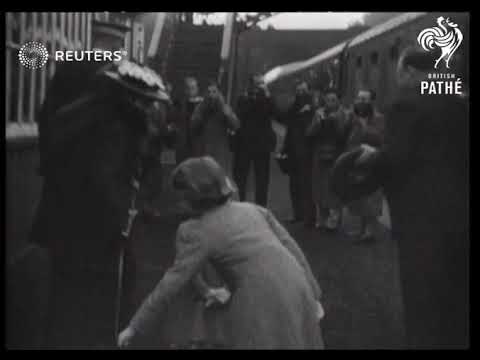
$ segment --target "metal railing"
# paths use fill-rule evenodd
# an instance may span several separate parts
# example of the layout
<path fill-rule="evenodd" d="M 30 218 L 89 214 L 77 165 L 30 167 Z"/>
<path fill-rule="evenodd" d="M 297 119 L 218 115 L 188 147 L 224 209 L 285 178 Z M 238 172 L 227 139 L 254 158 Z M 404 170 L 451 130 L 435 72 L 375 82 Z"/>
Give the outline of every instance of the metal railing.
<path fill-rule="evenodd" d="M 112 13 L 62 12 L 11 12 L 6 14 L 6 97 L 5 116 L 7 141 L 22 138 L 34 138 L 38 136 L 38 130 L 36 122 L 36 116 L 45 98 L 49 80 L 53 77 L 55 70 L 55 61 L 47 61 L 46 65 L 38 69 L 28 69 L 21 64 L 18 57 L 18 53 L 22 45 L 30 41 L 37 41 L 46 47 L 50 57 L 58 50 L 90 50 L 92 45 L 92 20 L 98 20 L 120 22 L 131 27 L 132 20 L 125 17 L 117 19 Z M 142 24 L 134 24 L 134 31 L 125 38 L 125 48 L 131 58 L 143 60 L 143 29 Z M 135 54 L 131 51 L 135 49 Z"/>
<path fill-rule="evenodd" d="M 73 49 L 89 49 L 91 45 L 91 27 L 92 13 L 71 13 L 23 12 L 21 13 L 6 13 L 6 104 L 5 108 L 6 134 L 7 140 L 19 137 L 37 137 L 37 131 L 35 119 L 40 106 L 45 98 L 48 82 L 53 76 L 55 72 L 55 61 L 48 61 L 44 67 L 37 69 L 27 69 L 19 62 L 18 53 L 22 45 L 29 41 L 36 41 L 46 46 L 48 53 L 53 54 L 56 50 Z"/>

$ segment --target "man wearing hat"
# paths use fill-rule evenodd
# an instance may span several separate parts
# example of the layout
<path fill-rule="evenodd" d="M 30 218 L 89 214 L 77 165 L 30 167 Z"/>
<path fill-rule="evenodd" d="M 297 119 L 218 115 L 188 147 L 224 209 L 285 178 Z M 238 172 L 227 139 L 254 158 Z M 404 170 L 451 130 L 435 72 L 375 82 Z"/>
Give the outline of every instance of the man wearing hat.
<path fill-rule="evenodd" d="M 392 224 L 392 236 L 398 244 L 400 275 L 403 296 L 407 341 L 407 347 L 415 349 L 464 349 L 469 347 L 469 294 L 468 179 L 468 102 L 460 96 L 454 95 L 422 96 L 420 90 L 420 81 L 427 81 L 427 74 L 434 72 L 433 65 L 436 57 L 420 49 L 407 48 L 401 57 L 398 66 L 397 81 L 402 94 L 386 114 L 384 149 L 376 150 L 364 144 L 339 158 L 333 171 L 333 183 L 336 193 L 345 200 L 354 200 L 383 187 L 390 209 Z M 462 69 L 458 67 L 449 70 L 458 75 Z"/>
<path fill-rule="evenodd" d="M 117 63 L 85 61 L 59 63 L 39 118 L 40 138 L 41 174 L 44 178 L 42 196 L 32 228 L 31 237 L 32 242 L 49 250 L 52 259 L 53 277 L 47 346 L 57 348 L 89 348 L 114 344 L 116 319 L 119 311 L 118 300 L 122 294 L 130 294 L 121 298 L 122 317 L 127 317 L 131 305 L 135 274 L 131 238 L 129 234 L 136 209 L 135 199 L 138 185 L 145 173 L 151 149 L 158 149 L 158 140 L 166 134 L 165 119 L 169 98 L 160 78 L 152 70 L 127 61 Z M 122 46 L 126 27 L 94 22 L 93 49 L 116 50 Z M 124 266 L 119 266 L 119 258 L 123 261 Z M 124 289 L 116 288 L 120 282 Z"/>

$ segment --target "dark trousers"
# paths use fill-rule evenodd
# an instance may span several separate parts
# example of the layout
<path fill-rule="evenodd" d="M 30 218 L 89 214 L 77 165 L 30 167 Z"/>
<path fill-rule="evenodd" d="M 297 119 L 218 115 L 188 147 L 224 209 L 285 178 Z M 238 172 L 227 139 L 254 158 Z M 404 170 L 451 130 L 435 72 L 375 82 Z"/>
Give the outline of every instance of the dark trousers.
<path fill-rule="evenodd" d="M 236 152 L 234 156 L 234 162 L 233 177 L 239 189 L 239 193 L 240 201 L 245 201 L 246 197 L 246 189 L 247 181 L 251 166 L 253 162 L 255 177 L 255 203 L 265 207 L 267 206 L 270 171 L 270 152 L 267 150 L 260 150 L 248 149 L 248 145 L 246 145 L 241 148 L 243 149 Z"/>
<path fill-rule="evenodd" d="M 302 158 L 294 160 L 295 161 L 289 175 L 289 187 L 293 213 L 293 217 L 296 219 L 303 220 L 309 223 L 314 222 L 315 208 L 312 196 L 312 185 L 311 168 L 312 164 L 310 158 Z"/>
<path fill-rule="evenodd" d="M 469 345 L 469 292 L 468 233 L 464 230 L 446 234 L 438 232 L 418 232 L 423 237 L 398 238 L 399 252 L 400 277 L 402 286 L 408 348 L 415 349 L 466 349 Z"/>

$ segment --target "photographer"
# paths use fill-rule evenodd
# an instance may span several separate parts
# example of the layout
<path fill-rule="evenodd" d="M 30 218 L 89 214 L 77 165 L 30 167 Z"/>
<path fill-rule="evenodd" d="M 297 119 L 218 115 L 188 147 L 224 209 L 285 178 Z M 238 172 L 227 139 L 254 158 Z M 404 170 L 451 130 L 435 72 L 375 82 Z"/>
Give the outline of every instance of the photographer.
<path fill-rule="evenodd" d="M 207 93 L 205 98 L 193 112 L 191 120 L 191 127 L 193 154 L 194 157 L 198 157 L 208 155 L 212 156 L 229 174 L 230 171 L 230 155 L 228 141 L 227 130 L 235 131 L 239 128 L 240 123 L 237 117 L 231 108 L 225 101 L 223 96 L 220 92 L 216 82 L 210 81 L 207 88 Z"/>
<path fill-rule="evenodd" d="M 325 106 L 318 109 L 306 133 L 313 145 L 312 188 L 314 200 L 316 208 L 316 228 L 325 227 L 330 230 L 336 230 L 340 221 L 341 211 L 341 203 L 331 190 L 330 179 L 331 170 L 337 158 L 345 149 L 348 133 L 350 117 L 346 110 L 341 106 L 337 92 L 333 89 L 328 89 L 325 93 Z"/>
<path fill-rule="evenodd" d="M 310 124 L 315 113 L 314 100 L 307 82 L 303 80 L 298 80 L 295 90 L 296 94 L 295 99 L 287 113 L 287 129 L 282 154 L 286 156 L 288 161 L 289 187 L 293 213 L 293 217 L 290 221 L 291 223 L 302 222 L 307 226 L 313 225 L 314 221 L 314 205 L 312 199 L 311 187 L 312 155 L 311 147 L 306 136 L 306 129 Z"/>
<path fill-rule="evenodd" d="M 177 129 L 177 134 L 175 150 L 176 150 L 176 163 L 178 164 L 193 155 L 191 127 L 191 121 L 193 113 L 197 107 L 204 99 L 199 94 L 199 87 L 198 80 L 194 77 L 189 76 L 184 79 L 184 93 L 182 98 L 174 101 L 174 113 L 175 125 Z"/>
<path fill-rule="evenodd" d="M 245 202 L 247 180 L 251 165 L 253 163 L 255 174 L 255 202 L 260 205 L 267 206 L 270 163 L 270 153 L 275 150 L 276 140 L 276 135 L 272 127 L 272 119 L 275 113 L 275 107 L 261 74 L 257 74 L 251 77 L 247 93 L 239 98 L 237 108 L 237 113 L 241 122 L 241 126 L 235 136 L 235 143 L 233 147 L 234 155 L 234 179 L 238 185 L 240 200 Z"/>

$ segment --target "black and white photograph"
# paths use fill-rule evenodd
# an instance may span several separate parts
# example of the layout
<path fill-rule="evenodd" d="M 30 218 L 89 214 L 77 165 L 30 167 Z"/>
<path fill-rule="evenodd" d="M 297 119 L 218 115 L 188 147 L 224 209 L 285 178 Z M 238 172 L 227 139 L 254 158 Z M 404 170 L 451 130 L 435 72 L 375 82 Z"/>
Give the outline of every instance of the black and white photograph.
<path fill-rule="evenodd" d="M 4 12 L 5 26 L 5 321 L 5 349 L 13 350 L 470 350 L 470 12 L 371 12 L 54 12 Z"/>

